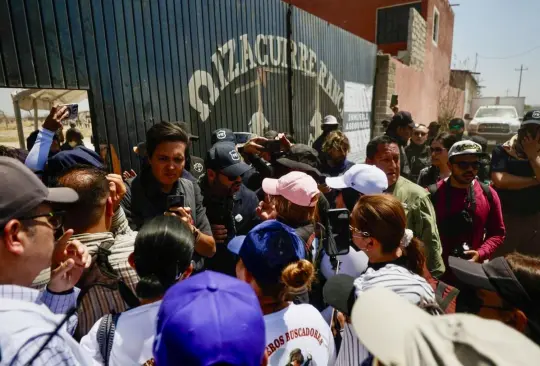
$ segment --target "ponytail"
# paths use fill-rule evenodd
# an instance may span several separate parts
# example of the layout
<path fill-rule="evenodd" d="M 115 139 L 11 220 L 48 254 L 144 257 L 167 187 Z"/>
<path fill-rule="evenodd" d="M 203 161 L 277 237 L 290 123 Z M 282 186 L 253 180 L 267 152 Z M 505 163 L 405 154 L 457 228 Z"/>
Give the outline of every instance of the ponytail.
<path fill-rule="evenodd" d="M 315 279 L 315 269 L 312 264 L 312 263 L 307 260 L 303 259 L 289 264 L 282 271 L 280 281 L 270 284 L 266 284 L 258 283 L 259 286 L 262 292 L 265 296 L 269 296 L 278 300 L 287 300 L 293 295 L 297 293 L 303 292 L 304 289 L 310 289 L 312 284 Z"/>
<path fill-rule="evenodd" d="M 156 274 L 151 274 L 149 275 L 140 277 L 139 281 L 136 286 L 136 293 L 137 297 L 144 299 L 150 299 L 157 298 L 163 296 L 169 287 L 170 287 L 175 283 L 170 281 L 166 282 L 162 281 Z"/>
<path fill-rule="evenodd" d="M 407 266 L 409 270 L 421 276 L 425 275 L 424 274 L 424 269 L 426 261 L 423 248 L 423 244 L 418 238 L 414 237 L 406 247 L 402 248 L 405 255 L 407 259 Z"/>

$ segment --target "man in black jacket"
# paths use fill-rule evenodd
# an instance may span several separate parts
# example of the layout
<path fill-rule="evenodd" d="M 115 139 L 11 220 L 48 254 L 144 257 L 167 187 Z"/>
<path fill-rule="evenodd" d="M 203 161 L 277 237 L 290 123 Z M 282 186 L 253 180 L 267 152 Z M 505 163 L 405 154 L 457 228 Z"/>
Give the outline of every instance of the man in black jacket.
<path fill-rule="evenodd" d="M 412 134 L 415 124 L 410 113 L 405 111 L 398 111 L 393 117 L 386 131 L 386 135 L 387 135 L 393 138 L 398 142 L 400 153 L 400 164 L 401 176 L 410 179 L 411 177 L 411 170 L 405 149 Z"/>
<path fill-rule="evenodd" d="M 252 168 L 248 165 L 241 161 L 240 155 L 236 150 L 234 142 L 216 142 L 207 153 L 205 162 L 206 166 L 206 174 L 200 178 L 200 187 L 204 197 L 203 204 L 208 208 L 207 215 L 216 244 L 216 254 L 213 258 L 206 260 L 206 268 L 215 271 L 235 276 L 236 258 L 227 248 L 228 242 L 237 235 L 245 235 L 260 222 L 256 214 L 256 210 L 259 203 L 256 194 L 242 184 L 241 176 Z"/>
<path fill-rule="evenodd" d="M 405 150 L 410 167 L 411 171 L 410 181 L 417 182 L 420 171 L 430 165 L 430 150 L 426 143 L 428 134 L 428 129 L 425 125 L 419 124 L 413 129 L 413 133 L 410 144 L 405 149 Z"/>

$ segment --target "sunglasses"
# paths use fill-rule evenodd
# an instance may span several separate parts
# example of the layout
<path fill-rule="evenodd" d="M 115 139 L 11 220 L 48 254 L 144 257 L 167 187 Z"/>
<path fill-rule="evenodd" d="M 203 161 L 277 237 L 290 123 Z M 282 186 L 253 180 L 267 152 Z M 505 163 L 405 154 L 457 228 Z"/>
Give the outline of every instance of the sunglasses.
<path fill-rule="evenodd" d="M 453 163 L 453 164 L 458 166 L 461 170 L 466 170 L 470 167 L 474 170 L 478 170 L 480 166 L 480 163 L 478 162 L 456 162 L 458 163 Z"/>
<path fill-rule="evenodd" d="M 430 148 L 430 151 L 433 153 L 439 154 L 446 150 L 445 148 L 435 147 L 437 148 Z"/>
<path fill-rule="evenodd" d="M 30 216 L 21 217 L 18 219 L 22 221 L 25 220 L 34 220 L 41 217 L 46 217 L 49 224 L 52 228 L 53 230 L 57 230 L 61 228 L 63 225 L 63 219 L 66 212 L 67 211 L 58 211 L 54 212 L 54 211 L 48 213 Z"/>
<path fill-rule="evenodd" d="M 349 227 L 352 232 L 352 235 L 354 238 L 356 233 L 357 234 L 356 237 L 367 238 L 371 237 L 371 234 L 367 232 L 361 231 L 355 228 L 351 225 L 349 225 Z"/>
<path fill-rule="evenodd" d="M 423 132 L 414 132 L 415 137 L 416 136 L 423 137 L 427 135 L 427 133 Z"/>
<path fill-rule="evenodd" d="M 449 130 L 453 130 L 454 131 L 459 130 L 464 127 L 460 125 L 452 125 L 454 126 L 449 126 Z"/>

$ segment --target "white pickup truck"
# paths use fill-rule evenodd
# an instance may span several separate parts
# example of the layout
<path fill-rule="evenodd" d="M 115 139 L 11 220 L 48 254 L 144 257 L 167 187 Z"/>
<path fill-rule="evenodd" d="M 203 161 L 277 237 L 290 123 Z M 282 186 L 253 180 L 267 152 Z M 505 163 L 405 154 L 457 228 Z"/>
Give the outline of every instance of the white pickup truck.
<path fill-rule="evenodd" d="M 489 145 L 493 145 L 507 141 L 509 139 L 516 134 L 520 126 L 521 121 L 515 106 L 494 105 L 489 106 L 483 106 L 479 107 L 475 114 L 473 119 L 468 123 L 467 130 L 469 136 L 478 135 L 487 139 Z"/>

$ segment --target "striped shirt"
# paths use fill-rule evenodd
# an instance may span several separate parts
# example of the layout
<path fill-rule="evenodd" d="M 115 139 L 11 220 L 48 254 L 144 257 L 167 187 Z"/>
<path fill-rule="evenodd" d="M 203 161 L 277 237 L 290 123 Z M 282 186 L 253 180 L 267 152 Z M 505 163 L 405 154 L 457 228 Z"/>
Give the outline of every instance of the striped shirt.
<path fill-rule="evenodd" d="M 139 279 L 137 274 L 133 268 L 128 264 L 128 258 L 134 249 L 134 243 L 137 233 L 130 228 L 125 215 L 121 207 L 115 213 L 112 224 L 111 232 L 94 233 L 73 235 L 72 239 L 77 239 L 88 248 L 90 255 L 94 255 L 100 246 L 111 251 L 111 253 L 108 257 L 109 262 L 113 268 L 132 291 L 134 291 Z M 110 313 L 117 313 L 127 310 L 126 306 L 116 290 L 110 290 L 100 287 L 94 287 L 86 293 L 80 306 L 79 315 L 79 323 L 76 336 L 78 338 L 84 336 L 99 319 L 103 316 Z M 50 271 L 46 270 L 41 273 L 33 283 L 33 287 L 39 289 L 44 288 L 48 282 L 50 277 Z"/>
<path fill-rule="evenodd" d="M 356 290 L 356 297 L 360 297 L 363 292 L 375 287 L 385 287 L 395 292 L 406 299 L 413 304 L 417 304 L 423 299 L 430 301 L 435 301 L 435 294 L 430 284 L 422 277 L 401 266 L 393 264 L 388 264 L 382 268 L 375 270 L 369 267 L 366 272 L 356 279 L 354 283 Z M 357 337 L 355 332 L 351 324 L 346 324 L 342 336 L 342 344 L 335 365 L 338 366 L 351 366 L 361 365 L 363 361 L 369 357 L 369 352 Z"/>

